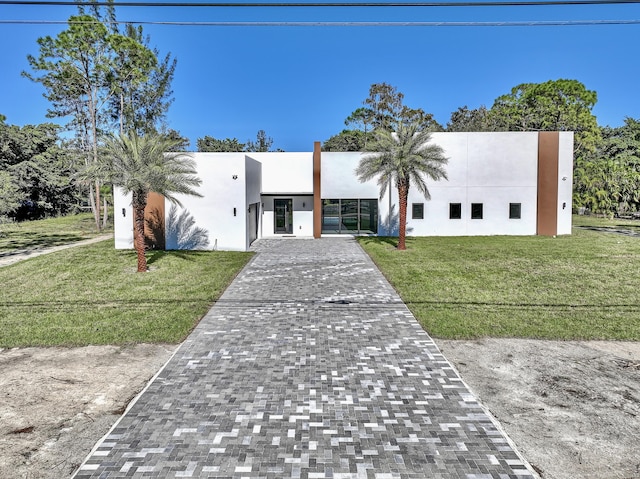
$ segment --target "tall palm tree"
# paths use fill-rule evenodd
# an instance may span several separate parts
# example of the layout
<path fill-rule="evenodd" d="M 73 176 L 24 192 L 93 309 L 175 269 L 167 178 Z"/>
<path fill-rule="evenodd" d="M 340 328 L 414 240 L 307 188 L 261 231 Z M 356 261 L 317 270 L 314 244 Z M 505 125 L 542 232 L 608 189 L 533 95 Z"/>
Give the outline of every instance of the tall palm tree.
<path fill-rule="evenodd" d="M 434 144 L 429 144 L 431 134 L 427 131 L 420 131 L 418 123 L 407 124 L 399 123 L 396 132 L 380 129 L 375 131 L 375 142 L 372 148 L 375 152 L 367 155 L 362 158 L 355 172 L 361 182 L 366 182 L 377 176 L 381 199 L 390 183 L 394 183 L 398 191 L 399 199 L 399 239 L 397 248 L 405 251 L 407 204 L 410 185 L 413 183 L 428 201 L 431 197 L 425 181 L 425 176 L 436 181 L 443 179 L 448 179 L 444 167 L 449 160 L 444 156 L 442 147 Z"/>
<path fill-rule="evenodd" d="M 139 137 L 134 131 L 128 135 L 112 136 L 106 141 L 104 150 L 106 163 L 111 183 L 121 188 L 125 194 L 131 193 L 134 213 L 134 246 L 137 253 L 138 273 L 147 271 L 144 230 L 145 220 L 144 213 L 149 193 L 154 192 L 162 195 L 173 203 L 180 205 L 175 195 L 180 194 L 203 196 L 192 188 L 200 185 L 201 181 L 196 175 L 195 162 L 188 153 L 171 152 L 176 140 L 157 134 L 149 134 Z"/>

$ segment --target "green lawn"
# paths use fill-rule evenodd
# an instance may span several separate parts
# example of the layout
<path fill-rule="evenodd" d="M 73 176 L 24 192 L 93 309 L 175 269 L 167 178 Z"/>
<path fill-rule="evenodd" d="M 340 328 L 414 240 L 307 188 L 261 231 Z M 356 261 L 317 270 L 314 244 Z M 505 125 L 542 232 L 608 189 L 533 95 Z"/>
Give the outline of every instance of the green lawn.
<path fill-rule="evenodd" d="M 409 238 L 406 252 L 395 251 L 395 241 L 387 238 L 361 238 L 360 242 L 396 289 L 425 329 L 436 338 L 516 337 L 558 339 L 597 339 L 640 340 L 640 282 L 638 272 L 640 261 L 640 238 L 574 228 L 574 235 L 555 237 L 443 237 Z"/>
<path fill-rule="evenodd" d="M 17 223 L 0 224 L 0 254 L 13 250 L 21 250 L 51 247 L 74 242 L 93 237 L 99 234 L 96 230 L 95 224 L 92 214 L 87 213 L 73 215 L 36 221 L 28 221 Z M 106 232 L 113 232 L 113 228 L 109 226 Z"/>
<path fill-rule="evenodd" d="M 38 257 L 9 266 L 0 268 L 0 281 L 3 290 L 0 296 L 0 347 L 33 346 L 75 346 L 91 344 L 126 344 L 143 342 L 176 343 L 184 339 L 230 282 L 251 257 L 251 253 L 217 252 L 152 252 L 148 254 L 150 273 L 136 273 L 136 252 L 115 250 L 112 239 L 91 245 L 78 247 Z"/>

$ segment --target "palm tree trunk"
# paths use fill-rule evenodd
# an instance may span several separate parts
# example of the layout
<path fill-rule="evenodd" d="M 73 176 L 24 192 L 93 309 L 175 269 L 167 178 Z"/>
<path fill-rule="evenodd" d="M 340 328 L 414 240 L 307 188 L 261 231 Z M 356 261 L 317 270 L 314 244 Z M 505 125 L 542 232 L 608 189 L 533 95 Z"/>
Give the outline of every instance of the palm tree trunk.
<path fill-rule="evenodd" d="M 139 198 L 140 194 L 134 192 L 132 201 L 134 212 L 134 247 L 137 253 L 137 272 L 147 272 L 147 264 L 145 254 L 145 236 L 144 232 L 145 216 L 146 198 Z"/>
<path fill-rule="evenodd" d="M 406 250 L 406 219 L 407 213 L 408 195 L 409 185 L 404 182 L 398 182 L 399 206 L 399 236 L 397 250 Z"/>

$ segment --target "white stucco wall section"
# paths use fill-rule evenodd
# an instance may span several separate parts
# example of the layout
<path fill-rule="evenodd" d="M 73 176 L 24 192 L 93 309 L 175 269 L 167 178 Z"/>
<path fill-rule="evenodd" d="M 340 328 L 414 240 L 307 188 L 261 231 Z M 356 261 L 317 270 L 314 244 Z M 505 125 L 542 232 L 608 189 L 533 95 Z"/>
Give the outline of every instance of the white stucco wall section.
<path fill-rule="evenodd" d="M 313 194 L 313 154 L 310 152 L 265 152 L 263 153 L 248 153 L 249 156 L 262 164 L 262 194 Z"/>
<path fill-rule="evenodd" d="M 573 164 L 574 136 L 574 132 L 560 132 L 559 137 L 559 153 L 558 176 L 558 210 L 557 233 L 561 235 L 572 233 L 572 208 L 573 186 Z"/>
<path fill-rule="evenodd" d="M 293 199 L 292 236 L 313 236 L 313 152 L 263 152 L 261 153 L 248 153 L 251 157 L 262 164 L 261 204 L 262 208 L 261 219 L 261 231 L 262 237 L 279 237 L 284 235 L 275 233 L 274 220 L 274 199 Z"/>
<path fill-rule="evenodd" d="M 444 236 L 465 235 L 536 235 L 538 134 L 533 132 L 462 133 L 433 133 L 431 141 L 441 146 L 449 160 L 446 169 L 448 180 L 435 181 L 427 179 L 427 185 L 433 199 L 427 202 L 415 187 L 410 190 L 407 223 L 408 234 L 417 236 L 440 235 Z M 411 218 L 412 203 L 424 203 L 425 216 L 423 220 Z M 461 203 L 462 219 L 449 219 L 449 203 Z M 483 203 L 483 219 L 471 219 L 471 203 Z M 521 203 L 521 219 L 509 219 L 509 203 Z"/>
<path fill-rule="evenodd" d="M 124 195 L 120 187 L 114 187 L 114 240 L 116 249 L 131 249 L 134 247 L 133 242 L 133 210 L 131 204 L 132 198 L 132 194 Z"/>
<path fill-rule="evenodd" d="M 255 179 L 247 180 L 247 169 L 256 172 L 255 162 L 246 162 L 244 153 L 198 153 L 193 156 L 202 185 L 197 189 L 203 196 L 199 197 L 183 195 L 177 196 L 182 205 L 181 210 L 192 216 L 196 227 L 205 229 L 209 243 L 206 249 L 232 250 L 243 251 L 247 249 L 247 222 L 248 198 L 255 197 Z M 167 249 L 182 249 L 181 245 L 167 237 Z M 254 193 L 247 192 L 246 183 L 253 184 Z M 171 207 L 167 203 L 166 212 L 168 222 Z"/>
<path fill-rule="evenodd" d="M 432 199 L 428 202 L 414 186 L 410 190 L 408 202 L 407 234 L 417 236 L 441 235 L 445 236 L 468 235 L 536 235 L 538 134 L 534 132 L 463 133 L 433 133 L 431 141 L 441 146 L 449 160 L 446 169 L 448 180 L 435 181 L 426 179 Z M 337 153 L 322 152 L 322 199 L 380 198 L 380 192 L 376 178 L 363 184 L 358 181 L 354 173 L 363 153 Z M 386 190 L 379 202 L 379 235 L 397 234 L 398 197 L 394 184 L 390 202 Z M 462 219 L 449 219 L 449 203 L 460 203 L 462 208 Z M 424 203 L 424 219 L 412 219 L 412 203 Z M 471 219 L 471 203 L 483 203 L 483 219 Z M 509 203 L 521 203 L 521 219 L 509 219 Z"/>

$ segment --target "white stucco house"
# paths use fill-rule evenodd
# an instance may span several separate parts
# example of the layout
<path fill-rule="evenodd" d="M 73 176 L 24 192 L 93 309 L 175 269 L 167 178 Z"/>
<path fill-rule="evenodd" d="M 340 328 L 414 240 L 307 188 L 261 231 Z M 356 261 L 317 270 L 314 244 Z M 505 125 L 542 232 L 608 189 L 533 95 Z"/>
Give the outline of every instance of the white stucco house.
<path fill-rule="evenodd" d="M 330 235 L 397 235 L 397 191 L 385 192 L 382 198 L 375 180 L 359 183 L 354 171 L 364 152 L 321 152 L 320 143 L 316 143 L 312 152 L 229 153 L 192 153 L 202 184 L 198 190 L 203 197 L 180 196 L 181 208 L 174 207 L 160 195 L 151 195 L 146 212 L 149 234 L 155 238 L 155 247 L 170 249 L 192 249 L 247 250 L 255 239 L 273 237 L 320 237 Z M 573 132 L 445 132 L 432 134 L 431 141 L 441 146 L 449 160 L 446 168 L 448 180 L 426 182 L 433 199 L 426 201 L 415 188 L 410 189 L 407 218 L 407 234 L 415 236 L 534 235 L 559 235 L 571 233 L 572 174 L 573 168 Z M 131 198 L 115 190 L 115 246 L 120 249 L 133 248 L 133 219 Z"/>

